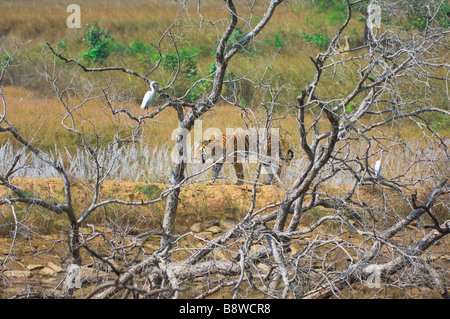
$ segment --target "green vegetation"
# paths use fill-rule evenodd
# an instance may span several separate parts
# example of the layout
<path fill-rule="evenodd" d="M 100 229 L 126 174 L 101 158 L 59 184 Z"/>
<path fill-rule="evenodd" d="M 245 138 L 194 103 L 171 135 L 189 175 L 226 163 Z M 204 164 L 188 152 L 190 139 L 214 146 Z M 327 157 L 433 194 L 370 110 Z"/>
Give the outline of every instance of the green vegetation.
<path fill-rule="evenodd" d="M 322 12 L 326 13 L 326 18 L 330 23 L 334 25 L 343 23 L 345 21 L 347 14 L 347 7 L 344 1 L 334 0 L 319 0 L 316 5 L 317 5 L 316 9 L 315 9 L 318 13 Z"/>
<path fill-rule="evenodd" d="M 281 37 L 277 34 L 275 34 L 274 39 L 275 37 L 275 41 L 273 42 L 266 38 L 265 40 L 264 38 L 264 43 L 270 45 L 268 46 L 282 48 L 284 46 L 284 42 Z"/>
<path fill-rule="evenodd" d="M 173 86 L 175 93 L 181 95 L 200 79 L 206 77 L 215 71 L 215 51 L 218 41 L 216 29 L 208 25 L 202 26 L 201 35 L 193 20 L 189 21 L 184 15 L 179 15 L 170 2 L 161 0 L 150 3 L 142 1 L 127 3 L 127 9 L 124 13 L 123 0 L 117 0 L 94 4 L 84 0 L 79 1 L 82 14 L 82 29 L 70 29 L 64 26 L 66 17 L 65 3 L 55 0 L 50 3 L 28 3 L 24 5 L 11 0 L 5 0 L 0 5 L 0 11 L 5 13 L 4 18 L 0 23 L 0 30 L 10 30 L 9 36 L 19 43 L 31 40 L 24 53 L 17 62 L 24 67 L 13 69 L 16 74 L 24 72 L 29 68 L 26 64 L 37 65 L 45 42 L 51 43 L 59 52 L 63 51 L 66 57 L 80 60 L 90 66 L 97 64 L 104 66 L 121 66 L 144 73 L 150 70 L 161 59 L 159 67 L 151 76 L 161 83 L 169 83 L 179 65 L 181 74 Z M 277 52 L 280 62 L 274 61 L 265 76 L 267 83 L 277 87 L 288 81 L 301 85 L 306 84 L 304 75 L 315 71 L 308 57 L 315 54 L 326 45 L 326 35 L 334 33 L 335 24 L 339 22 L 336 14 L 346 16 L 346 10 L 341 1 L 322 1 L 310 6 L 302 5 L 302 10 L 292 10 L 287 6 L 280 9 L 280 14 L 271 21 L 272 27 L 262 34 L 260 39 L 250 44 L 242 54 L 245 58 L 234 62 L 227 75 L 228 80 L 249 74 L 249 81 L 262 77 L 264 71 L 260 65 Z M 256 4 L 251 26 L 239 22 L 228 42 L 229 46 L 235 45 L 262 18 L 260 4 Z M 123 81 L 124 75 L 114 78 L 124 90 L 143 90 L 143 83 L 134 78 Z M 172 27 L 173 40 L 180 36 L 183 40 L 174 45 L 168 38 L 160 43 L 159 38 L 168 26 L 178 19 L 178 25 L 187 24 L 188 28 Z M 187 99 L 194 101 L 203 95 L 211 86 L 210 82 L 202 81 L 188 94 Z M 241 88 L 240 98 L 246 106 L 260 105 L 251 89 Z M 205 17 L 214 21 L 227 16 L 226 12 L 213 10 L 213 6 L 206 6 L 202 13 Z M 32 86 L 45 96 L 50 93 L 45 81 L 34 81 Z M 355 37 L 361 38 L 363 23 L 355 20 L 353 27 L 360 31 Z M 307 45 L 311 40 L 301 36 L 303 32 L 307 35 L 312 35 L 314 45 Z M 108 81 L 104 75 L 91 75 L 89 77 L 97 77 L 101 80 Z M 32 13 L 37 13 L 36 19 L 30 20 L 26 18 Z M 22 87 L 31 88 L 31 83 L 21 82 Z M 302 55 L 294 60 L 293 52 L 299 53 L 299 48 Z M 146 14 L 151 6 L 152 12 L 151 18 Z M 308 18 L 299 20 L 299 14 Z M 322 7 L 327 9 L 323 12 L 319 12 Z M 21 74 L 21 78 L 25 78 L 27 74 Z M 18 85 L 18 81 L 8 84 Z M 284 74 L 282 79 L 277 74 Z M 42 32 L 36 32 L 37 27 Z"/>
<path fill-rule="evenodd" d="M 412 3 L 412 15 L 409 20 L 409 24 L 411 29 L 417 29 L 421 31 L 425 30 L 428 24 L 431 17 L 430 14 L 430 0 L 417 0 Z M 448 1 L 444 2 L 441 9 L 437 14 L 435 18 L 436 22 L 443 28 L 447 28 L 450 27 L 450 5 Z M 432 0 L 433 4 L 433 7 L 440 7 L 440 0 Z"/>
<path fill-rule="evenodd" d="M 322 50 L 326 49 L 330 41 L 328 36 L 327 34 L 315 33 L 313 35 L 309 35 L 305 33 L 303 33 L 303 37 L 309 42 L 311 42 L 317 45 Z"/>
<path fill-rule="evenodd" d="M 149 200 L 153 200 L 159 198 L 160 195 L 162 191 L 158 186 L 154 185 L 147 184 L 146 186 L 135 186 L 135 191 L 138 191 L 144 194 Z"/>
<path fill-rule="evenodd" d="M 97 62 L 101 62 L 107 59 L 111 52 L 111 35 L 106 29 L 102 29 L 95 20 L 93 25 L 88 25 L 88 31 L 87 31 L 84 39 L 89 48 L 87 51 L 82 52 L 82 56 L 87 60 Z"/>
<path fill-rule="evenodd" d="M 10 56 L 7 54 L 3 55 L 0 59 L 0 66 L 2 66 L 8 62 L 10 60 Z"/>

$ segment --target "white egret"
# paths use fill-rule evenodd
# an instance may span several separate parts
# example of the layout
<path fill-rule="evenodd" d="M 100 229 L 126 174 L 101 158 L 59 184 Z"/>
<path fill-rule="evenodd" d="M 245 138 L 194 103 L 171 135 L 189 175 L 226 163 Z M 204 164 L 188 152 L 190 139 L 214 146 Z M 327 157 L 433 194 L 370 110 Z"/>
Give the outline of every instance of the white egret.
<path fill-rule="evenodd" d="M 375 176 L 378 176 L 380 172 L 381 168 L 381 163 L 383 154 L 386 150 L 382 149 L 384 150 L 379 151 L 381 152 L 380 157 L 376 162 L 374 168 L 374 172 Z"/>
<path fill-rule="evenodd" d="M 152 101 L 155 95 L 156 91 L 154 85 L 158 83 L 154 82 L 156 81 L 152 81 L 150 85 L 151 90 L 146 92 L 141 104 L 141 109 L 145 110 L 148 108 Z"/>

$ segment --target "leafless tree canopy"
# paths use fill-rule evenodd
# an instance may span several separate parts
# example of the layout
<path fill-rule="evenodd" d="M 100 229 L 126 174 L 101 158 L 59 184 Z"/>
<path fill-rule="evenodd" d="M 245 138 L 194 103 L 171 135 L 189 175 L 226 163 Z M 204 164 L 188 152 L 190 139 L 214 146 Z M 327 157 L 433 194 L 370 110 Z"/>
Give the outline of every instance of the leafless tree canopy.
<path fill-rule="evenodd" d="M 53 218 L 67 218 L 69 231 L 65 241 L 70 253 L 69 264 L 85 265 L 84 253 L 95 261 L 97 271 L 109 274 L 94 282 L 93 288 L 83 294 L 82 298 L 205 298 L 214 294 L 235 298 L 313 298 L 352 297 L 358 289 L 372 297 L 384 297 L 388 288 L 399 289 L 415 298 L 414 286 L 426 285 L 448 298 L 448 244 L 446 236 L 450 233 L 449 206 L 449 138 L 438 133 L 436 122 L 449 116 L 449 78 L 448 29 L 444 28 L 440 20 L 446 1 L 422 1 L 425 21 L 420 28 L 409 29 L 402 26 L 414 8 L 414 0 L 376 1 L 384 15 L 381 28 L 368 28 L 365 43 L 342 48 L 343 36 L 352 20 L 365 15 L 370 1 L 343 1 L 347 8 L 347 18 L 318 54 L 309 58 L 315 70 L 304 87 L 298 88 L 296 83 L 284 83 L 278 87 L 268 84 L 265 77 L 241 74 L 232 78 L 226 76 L 236 60 L 258 41 L 263 30 L 271 28 L 270 20 L 281 6 L 294 6 L 298 1 L 248 1 L 226 0 L 217 4 L 226 13 L 222 19 L 213 21 L 203 14 L 204 1 L 176 1 L 181 11 L 190 17 L 190 26 L 177 22 L 168 26 L 155 46 L 161 58 L 152 68 L 142 73 L 120 66 L 89 66 L 47 43 L 42 53 L 41 73 L 59 101 L 62 110 L 61 125 L 78 138 L 91 170 L 91 180 L 82 181 L 90 188 L 89 204 L 83 207 L 76 205 L 73 193 L 77 179 L 72 176 L 68 164 L 37 145 L 8 119 L 9 103 L 1 87 L 13 59 L 1 60 L 0 87 L 0 134 L 6 134 L 23 146 L 0 165 L 0 185 L 9 189 L 9 195 L 0 199 L 0 215 L 12 214 L 11 234 L 15 239 L 20 228 L 25 227 L 15 213 L 17 207 L 41 208 L 54 214 Z M 211 170 L 212 164 L 192 175 L 185 161 L 173 164 L 165 189 L 147 201 L 130 201 L 101 197 L 101 187 L 118 164 L 123 146 L 139 142 L 143 124 L 171 108 L 176 110 L 178 124 L 176 137 L 171 148 L 183 150 L 183 132 L 192 131 L 195 122 L 224 101 L 241 109 L 247 126 L 271 128 L 280 124 L 280 114 L 295 114 L 298 129 L 289 133 L 299 146 L 290 169 L 291 181 L 286 183 L 281 177 L 277 186 L 282 192 L 282 200 L 262 208 L 255 206 L 262 180 L 259 164 L 256 175 L 246 181 L 252 192 L 252 201 L 239 221 L 225 231 L 205 240 L 193 232 L 177 233 L 176 225 L 184 222 L 177 216 L 182 188 L 196 182 Z M 97 74 L 135 77 L 149 85 L 160 66 L 166 44 L 176 54 L 178 62 L 169 81 L 158 85 L 158 105 L 143 115 L 123 106 L 128 97 L 126 92 L 113 89 L 114 83 L 91 83 Z M 182 79 L 180 50 L 186 28 L 196 28 L 200 37 L 204 28 L 213 28 L 217 33 L 214 67 L 209 74 L 181 92 L 178 86 Z M 53 169 L 57 177 L 63 180 L 65 198 L 62 202 L 29 195 L 12 180 L 25 167 L 22 158 L 30 154 L 43 166 Z M 162 224 L 137 233 L 118 221 L 111 220 L 113 235 L 85 221 L 107 207 L 115 207 L 120 214 L 137 207 L 145 207 L 164 205 Z M 95 133 L 88 133 L 73 116 L 92 100 L 101 101 L 119 128 L 105 151 L 99 145 L 102 124 L 94 122 Z M 414 124 L 421 141 L 415 145 L 406 136 L 390 133 L 405 123 Z M 257 96 L 255 108 L 244 108 L 239 91 L 244 85 L 251 86 Z M 340 81 L 348 89 L 335 96 L 328 95 L 327 86 Z M 0 54 L 19 54 L 10 43 L 2 41 Z M 142 245 L 160 238 L 159 246 L 149 254 Z M 199 87 L 207 88 L 193 100 L 187 97 Z M 244 35 L 236 41 L 230 40 L 238 27 Z M 263 61 L 267 69 L 277 58 L 276 52 L 271 60 Z M 11 253 L 0 261 L 4 266 L 15 250 L 12 244 Z M 381 158 L 381 171 L 375 171 L 375 162 Z M 61 296 L 72 295 L 74 291 L 62 291 Z M 79 229 L 88 227 L 92 231 L 81 233 Z M 257 10 L 260 17 L 257 23 L 253 17 Z"/>

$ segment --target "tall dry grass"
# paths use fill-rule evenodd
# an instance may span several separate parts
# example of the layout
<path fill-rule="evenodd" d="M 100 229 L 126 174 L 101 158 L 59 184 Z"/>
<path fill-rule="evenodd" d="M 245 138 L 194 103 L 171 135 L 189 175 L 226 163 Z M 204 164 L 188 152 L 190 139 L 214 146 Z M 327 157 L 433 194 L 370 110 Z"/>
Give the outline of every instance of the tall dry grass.
<path fill-rule="evenodd" d="M 154 120 L 146 120 L 141 131 L 139 144 L 124 145 L 120 149 L 116 146 L 112 148 L 108 146 L 118 129 L 117 125 L 120 121 L 113 117 L 103 100 L 94 100 L 75 113 L 76 124 L 81 126 L 85 123 L 94 123 L 101 141 L 99 155 L 105 169 L 112 167 L 108 179 L 132 181 L 161 182 L 169 179 L 172 163 L 170 155 L 174 143 L 171 139 L 172 132 L 177 126 L 177 116 L 175 110 L 167 109 Z M 41 98 L 36 92 L 16 87 L 3 87 L 7 105 L 7 119 L 19 129 L 21 134 L 35 145 L 48 152 L 54 159 L 65 163 L 67 169 L 74 178 L 83 179 L 92 179 L 95 171 L 89 158 L 79 145 L 78 137 L 64 128 L 61 124 L 62 115 L 65 110 L 55 97 Z M 391 135 L 403 138 L 404 143 L 385 143 L 389 152 L 384 156 L 383 176 L 391 178 L 402 174 L 407 169 L 408 176 L 419 177 L 423 180 L 432 175 L 448 175 L 448 169 L 442 149 L 423 134 L 414 123 L 393 124 L 372 132 L 373 137 L 383 140 Z M 23 154 L 20 164 L 23 168 L 18 172 L 18 176 L 37 177 L 58 177 L 57 173 L 27 152 L 7 134 L 1 134 L 0 139 L 0 154 L 2 170 L 6 170 L 18 152 Z M 284 119 L 274 125 L 280 128 L 280 134 L 287 138 L 287 145 L 295 151 L 295 158 L 287 167 L 283 179 L 288 185 L 301 173 L 307 159 L 300 147 L 295 116 L 286 115 Z M 226 133 L 227 128 L 246 128 L 243 118 L 243 110 L 230 105 L 221 105 L 208 112 L 202 119 L 202 139 L 211 137 L 205 132 L 210 128 L 217 128 Z M 365 155 L 367 144 L 354 142 L 349 146 L 353 157 L 357 155 L 362 159 Z M 343 172 L 327 182 L 331 185 L 348 185 L 352 180 Z M 249 180 L 255 177 L 256 164 L 245 164 L 246 175 Z M 133 114 L 141 115 L 145 112 L 140 109 L 138 103 L 131 102 L 126 105 Z M 373 165 L 378 157 L 377 149 L 372 147 L 369 151 L 369 165 Z M 225 165 L 224 174 L 230 178 L 227 183 L 233 180 L 235 175 L 232 165 Z M 194 173 L 206 167 L 192 165 L 188 167 L 189 173 Z M 327 130 L 327 124 L 319 123 L 319 130 Z M 307 124 L 311 123 L 313 116 L 309 113 L 306 117 Z M 372 119 L 368 118 L 361 124 L 368 125 Z M 192 143 L 196 142 L 194 132 L 191 132 Z M 210 172 L 199 179 L 210 177 Z M 262 124 L 263 116 L 259 115 Z"/>
<path fill-rule="evenodd" d="M 63 127 L 61 123 L 63 117 L 66 113 L 65 109 L 57 98 L 52 96 L 41 98 L 37 92 L 18 87 L 6 86 L 3 90 L 7 106 L 7 119 L 16 126 L 24 137 L 32 141 L 35 145 L 47 150 L 57 147 L 70 149 L 81 142 L 75 134 L 70 132 Z M 96 99 L 88 102 L 79 109 L 73 113 L 77 129 L 81 130 L 88 135 L 94 132 L 100 136 L 99 143 L 105 145 L 113 141 L 114 134 L 130 125 L 123 116 L 119 118 L 113 115 L 103 99 Z M 203 133 L 210 128 L 217 128 L 226 133 L 227 128 L 239 128 L 246 129 L 248 124 L 252 127 L 263 127 L 265 115 L 255 111 L 256 118 L 250 117 L 245 117 L 245 113 L 239 108 L 226 104 L 220 104 L 201 118 Z M 177 128 L 178 122 L 175 110 L 169 108 L 160 113 L 155 119 L 148 119 L 144 122 L 140 137 L 142 143 L 152 145 L 167 145 L 172 143 L 171 138 L 173 130 Z M 427 143 L 422 130 L 418 129 L 416 124 L 411 122 L 394 122 L 385 126 L 380 130 L 374 130 L 372 134 L 375 137 L 398 136 L 405 140 L 417 143 L 421 141 L 424 148 Z M 299 144 L 298 135 L 297 120 L 295 116 L 287 112 L 273 126 L 280 129 L 280 134 L 287 137 L 287 143 L 297 148 Z M 122 106 L 137 116 L 146 114 L 139 107 L 140 99 L 125 102 Z M 437 127 L 444 139 L 450 138 L 447 126 Z M 0 137 L 0 143 L 4 143 L 12 137 L 2 133 Z M 308 126 L 313 120 L 313 114 L 307 113 L 305 120 Z M 328 129 L 328 123 L 320 122 L 318 126 L 321 131 Z M 368 117 L 361 120 L 361 124 L 368 125 L 372 122 L 372 118 Z M 209 138 L 206 133 L 202 138 Z"/>

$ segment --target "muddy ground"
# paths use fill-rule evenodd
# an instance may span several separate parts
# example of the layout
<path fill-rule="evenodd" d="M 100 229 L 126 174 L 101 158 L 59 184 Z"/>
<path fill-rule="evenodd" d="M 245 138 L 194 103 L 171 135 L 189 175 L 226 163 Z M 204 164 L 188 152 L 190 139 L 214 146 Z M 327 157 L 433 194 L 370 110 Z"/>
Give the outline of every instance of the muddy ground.
<path fill-rule="evenodd" d="M 19 204 L 15 210 L 20 224 L 18 234 L 14 241 L 12 235 L 16 229 L 11 214 L 8 214 L 8 227 L 0 229 L 0 260 L 7 260 L 0 278 L 0 298 L 7 298 L 19 293 L 34 295 L 34 287 L 42 293 L 44 287 L 46 294 L 51 294 L 50 288 L 63 286 L 69 258 L 67 251 L 68 222 L 65 216 L 55 214 L 36 207 L 32 208 L 33 214 L 23 205 Z M 207 185 L 203 183 L 186 186 L 181 190 L 176 229 L 178 233 L 193 232 L 197 238 L 209 239 L 233 226 L 247 211 L 252 200 L 252 185 Z M 79 232 L 89 235 L 93 231 L 88 225 L 95 225 L 95 230 L 107 233 L 112 231 L 105 217 L 111 221 L 120 214 L 128 215 L 127 221 L 116 220 L 117 224 L 126 223 L 130 226 L 130 234 L 154 228 L 159 228 L 162 222 L 165 200 L 154 205 L 114 207 L 107 212 L 101 209 L 91 215 Z M 119 181 L 105 181 L 101 188 L 101 199 L 115 198 L 126 201 L 137 202 L 158 198 L 161 191 L 166 189 L 168 185 L 125 182 Z M 64 202 L 64 187 L 61 179 L 22 178 L 13 178 L 12 183 L 25 190 L 26 196 L 37 197 L 53 202 Z M 89 206 L 92 200 L 92 186 L 82 181 L 73 181 L 71 189 L 75 208 L 78 212 L 77 216 Z M 262 186 L 257 188 L 256 209 L 278 202 L 283 198 L 283 190 L 275 186 Z M 159 247 L 159 237 L 155 236 L 151 241 L 146 242 L 145 247 L 150 253 Z M 0 187 L 0 198 L 13 193 L 4 187 Z M 90 267 L 82 267 L 83 277 L 89 276 Z M 85 261 L 92 266 L 93 258 L 89 255 Z"/>
<path fill-rule="evenodd" d="M 0 224 L 5 225 L 0 230 L 0 260 L 6 263 L 0 271 L 0 298 L 9 298 L 16 295 L 34 297 L 52 296 L 59 293 L 63 286 L 70 257 L 67 250 L 68 222 L 64 216 L 51 213 L 36 207 L 31 209 L 23 205 L 17 204 L 16 215 L 20 227 L 16 228 L 10 214 L 2 208 L 3 220 Z M 180 234 L 191 231 L 195 236 L 189 238 L 189 244 L 195 247 L 201 247 L 202 239 L 208 240 L 227 230 L 246 214 L 252 200 L 252 185 L 217 185 L 193 184 L 183 188 L 180 195 L 176 232 Z M 88 237 L 94 230 L 113 235 L 112 220 L 119 230 L 127 229 L 129 235 L 123 238 L 125 245 L 132 242 L 132 235 L 150 229 L 157 229 L 161 226 L 165 201 L 153 205 L 110 207 L 106 210 L 100 209 L 88 218 L 87 222 L 79 231 Z M 111 181 L 104 181 L 101 191 L 101 199 L 116 198 L 127 201 L 139 202 L 157 198 L 162 190 L 166 189 L 167 185 Z M 64 198 L 63 182 L 58 179 L 13 178 L 12 182 L 23 189 L 27 190 L 26 196 L 33 196 L 52 201 L 63 202 Z M 78 215 L 91 204 L 92 197 L 92 189 L 87 182 L 73 181 L 72 194 Z M 284 190 L 276 186 L 257 186 L 256 209 L 282 201 Z M 98 272 L 98 263 L 91 255 L 87 254 L 83 258 L 82 278 L 90 278 L 95 282 L 94 276 L 111 276 L 111 271 Z M 142 245 L 142 249 L 149 254 L 159 247 L 160 239 L 157 235 Z M 336 193 L 343 193 L 347 189 L 340 187 L 331 187 L 326 191 Z M 443 256 L 438 255 L 439 263 L 449 264 L 449 253 Z M 87 285 L 76 293 L 81 296 L 88 292 L 92 285 Z M 0 186 L 0 199 L 12 192 Z M 364 194 L 367 198 L 376 199 L 377 195 L 369 191 Z M 437 296 L 431 289 L 428 296 Z M 17 234 L 14 241 L 12 235 L 17 230 Z"/>

